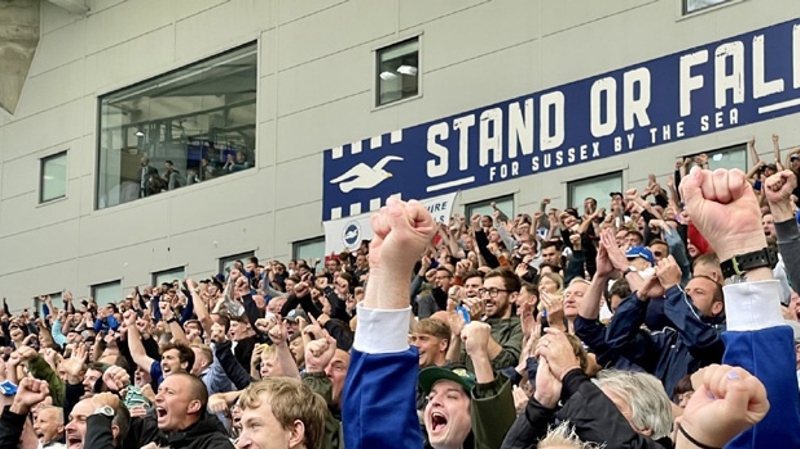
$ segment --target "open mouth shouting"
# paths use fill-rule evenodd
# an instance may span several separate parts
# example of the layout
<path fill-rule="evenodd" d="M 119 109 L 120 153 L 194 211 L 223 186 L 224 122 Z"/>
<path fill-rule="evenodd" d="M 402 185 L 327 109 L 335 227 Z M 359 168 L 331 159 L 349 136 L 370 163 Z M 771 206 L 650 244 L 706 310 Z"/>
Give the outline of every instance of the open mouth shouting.
<path fill-rule="evenodd" d="M 435 411 L 430 414 L 430 420 L 431 424 L 429 429 L 432 435 L 440 435 L 446 431 L 448 422 L 448 418 L 441 412 Z"/>
<path fill-rule="evenodd" d="M 82 439 L 79 435 L 75 434 L 67 434 L 66 441 L 67 449 L 82 449 L 83 443 Z"/>

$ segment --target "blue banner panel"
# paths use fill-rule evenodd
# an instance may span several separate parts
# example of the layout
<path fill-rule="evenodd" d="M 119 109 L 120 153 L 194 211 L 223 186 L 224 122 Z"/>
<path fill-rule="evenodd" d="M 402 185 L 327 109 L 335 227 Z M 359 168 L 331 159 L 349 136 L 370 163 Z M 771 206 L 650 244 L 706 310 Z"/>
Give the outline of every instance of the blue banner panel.
<path fill-rule="evenodd" d="M 323 220 L 330 220 L 378 209 L 390 195 L 420 199 L 464 189 L 477 187 L 617 155 L 794 113 L 800 108 L 800 18 L 759 30 L 557 87 L 334 148 L 324 152 Z"/>

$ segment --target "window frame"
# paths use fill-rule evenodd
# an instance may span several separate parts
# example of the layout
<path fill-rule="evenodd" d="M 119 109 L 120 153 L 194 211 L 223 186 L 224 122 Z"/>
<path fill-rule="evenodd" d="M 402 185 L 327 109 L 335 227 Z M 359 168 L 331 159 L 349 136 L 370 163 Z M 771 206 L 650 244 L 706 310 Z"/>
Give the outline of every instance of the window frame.
<path fill-rule="evenodd" d="M 256 76 L 255 82 L 256 90 L 254 102 L 255 111 L 254 134 L 254 146 L 251 150 L 252 155 L 251 166 L 246 169 L 217 176 L 211 179 L 191 184 L 187 183 L 174 190 L 183 189 L 198 184 L 216 181 L 220 178 L 238 174 L 239 171 L 251 173 L 258 170 L 258 144 L 260 140 L 258 131 L 260 111 L 259 102 L 261 67 L 259 63 L 261 46 L 260 40 L 250 40 L 220 51 L 216 51 L 209 55 L 198 59 L 183 63 L 170 70 L 164 71 L 132 83 L 128 83 L 98 94 L 96 106 L 96 118 L 94 146 L 94 185 L 93 211 L 100 211 L 147 199 L 152 195 L 137 198 L 133 200 L 100 206 L 102 196 L 101 187 L 101 150 L 103 130 L 103 101 L 111 96 L 128 91 L 140 90 L 148 84 L 163 78 L 167 78 L 217 59 L 244 49 L 252 46 L 256 60 L 255 64 Z M 149 122 L 145 121 L 120 125 L 121 128 L 137 127 L 143 129 Z M 171 117 L 190 116 L 188 112 Z M 185 182 L 187 173 L 184 168 L 183 175 Z M 168 194 L 172 191 L 160 192 Z M 121 151 L 126 151 L 125 147 Z"/>
<path fill-rule="evenodd" d="M 228 262 L 231 265 L 238 260 L 243 262 L 243 264 L 246 264 L 246 260 L 250 257 L 256 256 L 255 250 L 251 250 L 253 251 L 248 251 L 218 258 L 218 273 L 222 274 L 227 278 L 230 272 L 229 268 L 226 272 L 226 266 Z"/>
<path fill-rule="evenodd" d="M 93 298 L 98 307 L 102 307 L 108 304 L 112 303 L 117 304 L 125 298 L 122 295 L 123 286 L 122 283 L 122 279 L 118 279 L 109 281 L 90 285 L 90 297 Z M 119 286 L 120 293 L 120 297 L 114 301 L 101 304 L 96 294 L 97 290 L 103 287 L 112 286 L 110 285 L 115 284 Z"/>
<path fill-rule="evenodd" d="M 464 205 L 465 217 L 469 221 L 476 210 L 483 208 L 487 208 L 491 209 L 491 203 L 494 202 L 499 203 L 507 201 L 511 203 L 512 211 L 506 211 L 499 207 L 503 213 L 511 219 L 515 216 L 516 203 L 514 194 L 509 194 L 507 195 L 503 195 L 496 197 L 472 202 Z M 492 213 L 486 214 L 481 212 L 481 215 L 487 215 L 492 216 Z M 501 206 L 503 205 L 499 204 L 497 205 Z"/>
<path fill-rule="evenodd" d="M 574 186 L 579 184 L 584 185 L 601 180 L 616 178 L 618 178 L 620 182 L 620 188 L 619 192 L 623 192 L 625 184 L 624 174 L 622 170 L 616 170 L 583 178 L 571 180 L 567 182 L 567 207 L 573 207 L 580 211 L 584 210 L 582 202 L 587 198 L 580 198 L 581 203 L 580 206 L 574 206 Z M 602 207 L 606 207 L 606 203 L 610 204 L 610 192 L 606 192 L 605 196 L 601 198 L 595 198 L 598 208 Z"/>
<path fill-rule="evenodd" d="M 695 9 L 691 11 L 688 10 L 688 4 L 690 0 L 681 0 L 681 13 L 684 17 L 693 15 L 694 14 L 707 11 L 713 8 L 721 7 L 728 4 L 733 3 L 740 0 L 723 0 L 717 4 L 709 5 Z"/>
<path fill-rule="evenodd" d="M 67 196 L 68 178 L 68 150 L 64 150 L 59 152 L 50 154 L 39 159 L 40 162 L 39 167 L 39 204 L 45 204 L 68 197 Z M 45 188 L 45 167 L 47 163 L 62 157 L 64 158 L 65 176 L 63 181 L 64 187 L 64 192 L 62 195 L 46 199 L 44 198 Z"/>
<path fill-rule="evenodd" d="M 182 274 L 177 279 L 182 282 L 185 277 L 186 273 L 186 266 L 184 265 L 169 269 L 151 272 L 151 285 L 156 287 L 162 284 L 158 282 L 158 277 L 171 273 L 177 273 L 179 270 Z M 175 279 L 174 278 L 169 280 L 171 281 Z"/>
<path fill-rule="evenodd" d="M 422 59 L 421 55 L 422 51 L 422 34 L 417 34 L 398 40 L 396 40 L 388 44 L 378 47 L 373 50 L 373 55 L 374 71 L 373 75 L 375 92 L 373 108 L 378 109 L 394 105 L 422 97 L 422 71 L 421 63 Z M 384 103 L 381 102 L 381 81 L 380 74 L 382 73 L 381 68 L 381 56 L 382 52 L 401 46 L 412 41 L 416 41 L 417 45 L 416 54 L 417 52 L 417 72 L 415 76 L 417 84 L 417 93 L 408 97 L 404 97 Z"/>
<path fill-rule="evenodd" d="M 713 170 L 717 168 L 725 168 L 723 167 L 713 167 L 712 164 L 713 158 L 715 154 L 726 153 L 731 153 L 737 150 L 743 154 L 744 162 L 744 167 L 731 167 L 734 168 L 738 168 L 746 173 L 750 169 L 749 152 L 747 146 L 747 142 L 743 143 L 738 143 L 715 149 L 710 151 L 700 152 L 682 156 L 682 158 L 691 158 L 693 162 L 689 165 L 689 169 L 695 165 L 694 158 L 702 154 L 708 155 L 709 170 Z"/>
<path fill-rule="evenodd" d="M 62 301 L 64 291 L 59 291 L 61 292 L 56 292 L 37 296 L 33 298 L 34 306 L 35 311 L 39 313 L 42 318 L 44 318 L 43 309 L 44 303 L 40 299 L 41 296 L 50 296 L 52 301 L 55 303 L 57 301 Z"/>
<path fill-rule="evenodd" d="M 321 243 L 322 245 L 322 252 L 319 256 L 321 260 L 325 258 L 325 236 L 324 235 L 320 236 L 296 241 L 292 243 L 292 259 L 297 260 L 295 261 L 302 259 L 298 256 L 300 247 L 305 245 L 309 245 Z"/>

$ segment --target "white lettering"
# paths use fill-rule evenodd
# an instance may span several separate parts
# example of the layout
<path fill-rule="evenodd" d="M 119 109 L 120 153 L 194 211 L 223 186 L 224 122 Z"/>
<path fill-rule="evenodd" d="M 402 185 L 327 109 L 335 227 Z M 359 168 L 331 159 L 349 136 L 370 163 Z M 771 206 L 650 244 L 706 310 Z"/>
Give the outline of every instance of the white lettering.
<path fill-rule="evenodd" d="M 593 152 L 592 157 L 598 157 L 600 156 L 599 147 L 600 143 L 597 141 L 596 141 L 592 143 Z"/>
<path fill-rule="evenodd" d="M 623 79 L 623 96 L 624 128 L 627 132 L 635 127 L 634 119 L 637 119 L 639 127 L 645 127 L 650 125 L 650 120 L 646 109 L 649 107 L 651 98 L 651 78 L 649 69 L 643 67 L 626 72 Z M 640 93 L 638 99 L 634 97 L 634 88 L 638 84 Z"/>
<path fill-rule="evenodd" d="M 628 147 L 629 150 L 633 148 L 634 141 L 635 135 L 634 133 L 629 133 L 628 135 L 627 133 Z"/>
<path fill-rule="evenodd" d="M 502 131 L 503 113 L 500 108 L 492 108 L 482 112 L 480 117 L 479 164 L 482 168 L 490 163 L 490 151 L 492 154 L 492 163 L 499 163 L 503 161 Z"/>
<path fill-rule="evenodd" d="M 800 25 L 794 25 L 793 30 L 793 75 L 794 80 L 793 85 L 795 89 L 800 89 Z"/>
<path fill-rule="evenodd" d="M 598 138 L 610 135 L 615 131 L 617 123 L 617 115 L 616 94 L 617 88 L 615 79 L 611 77 L 605 77 L 594 82 L 591 88 L 590 105 L 590 117 L 591 131 L 594 137 Z M 601 107 L 605 99 L 605 108 Z M 606 116 L 603 121 L 603 112 Z"/>
<path fill-rule="evenodd" d="M 717 111 L 715 114 L 715 125 L 717 129 L 724 127 L 723 122 L 723 111 Z"/>
<path fill-rule="evenodd" d="M 438 139 L 446 140 L 449 136 L 449 128 L 447 123 L 438 123 L 428 127 L 427 146 L 427 151 L 437 158 L 427 160 L 427 174 L 429 178 L 439 177 L 447 174 L 448 170 L 448 162 L 449 152 L 447 148 L 439 143 Z"/>
<path fill-rule="evenodd" d="M 614 140 L 614 152 L 616 153 L 620 153 L 618 152 L 622 151 L 622 138 L 620 137 L 615 137 Z"/>
<path fill-rule="evenodd" d="M 555 91 L 540 96 L 540 150 L 544 151 L 557 148 L 563 144 L 565 137 L 565 114 L 564 107 L 565 101 L 564 94 L 559 91 Z M 550 128 L 552 118 L 553 128 L 552 134 Z M 546 163 L 546 168 L 550 165 Z"/>
<path fill-rule="evenodd" d="M 525 99 L 524 106 L 524 118 L 522 111 L 518 102 L 514 102 L 509 106 L 508 129 L 508 155 L 511 160 L 517 157 L 518 145 L 523 155 L 529 155 L 533 153 L 534 126 L 533 105 L 533 98 Z"/>
<path fill-rule="evenodd" d="M 784 91 L 784 83 L 783 79 L 777 79 L 770 81 L 765 81 L 765 62 L 764 35 L 759 35 L 754 37 L 753 42 L 753 94 L 754 98 L 761 98 L 776 93 Z"/>
<path fill-rule="evenodd" d="M 733 91 L 733 103 L 743 103 L 745 96 L 744 63 L 744 45 L 741 41 L 736 41 L 720 45 L 716 50 L 715 55 L 715 104 L 717 109 L 721 109 L 727 105 L 727 90 Z M 732 73 L 728 76 L 726 67 L 728 58 L 732 63 Z"/>
<path fill-rule="evenodd" d="M 709 119 L 708 115 L 705 115 L 701 117 L 701 131 L 705 131 L 704 132 L 709 130 Z"/>
<path fill-rule="evenodd" d="M 692 112 L 691 95 L 692 91 L 702 88 L 704 84 L 704 78 L 702 75 L 694 76 L 691 75 L 691 68 L 697 65 L 706 63 L 708 60 L 708 50 L 701 50 L 701 51 L 685 55 L 680 58 L 679 82 L 680 102 L 680 112 L 682 117 L 689 116 Z"/>
<path fill-rule="evenodd" d="M 684 121 L 679 121 L 676 126 L 676 136 L 679 138 L 683 138 L 685 135 L 684 127 L 685 125 Z"/>
<path fill-rule="evenodd" d="M 736 108 L 732 108 L 729 112 L 729 124 L 734 125 L 738 124 L 738 109 Z"/>
<path fill-rule="evenodd" d="M 662 140 L 667 141 L 671 139 L 671 126 L 668 124 L 662 126 Z"/>
<path fill-rule="evenodd" d="M 469 115 L 455 119 L 453 123 L 453 128 L 459 131 L 459 170 L 464 171 L 468 169 L 469 161 L 469 128 L 475 124 L 475 117 L 473 113 Z"/>

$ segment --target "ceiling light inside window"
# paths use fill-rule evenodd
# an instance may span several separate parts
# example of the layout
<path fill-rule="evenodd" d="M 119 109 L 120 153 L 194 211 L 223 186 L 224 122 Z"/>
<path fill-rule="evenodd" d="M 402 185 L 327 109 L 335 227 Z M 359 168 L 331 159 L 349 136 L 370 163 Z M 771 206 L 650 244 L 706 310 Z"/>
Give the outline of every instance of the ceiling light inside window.
<path fill-rule="evenodd" d="M 418 68 L 413 66 L 407 65 L 401 65 L 397 70 L 398 73 L 405 75 L 412 76 L 416 76 L 418 72 Z"/>
<path fill-rule="evenodd" d="M 137 137 L 141 137 L 145 136 L 144 132 L 140 129 L 138 129 L 135 134 Z"/>
<path fill-rule="evenodd" d="M 397 76 L 395 73 L 388 71 L 382 71 L 379 76 L 382 80 L 387 81 L 397 78 Z"/>

